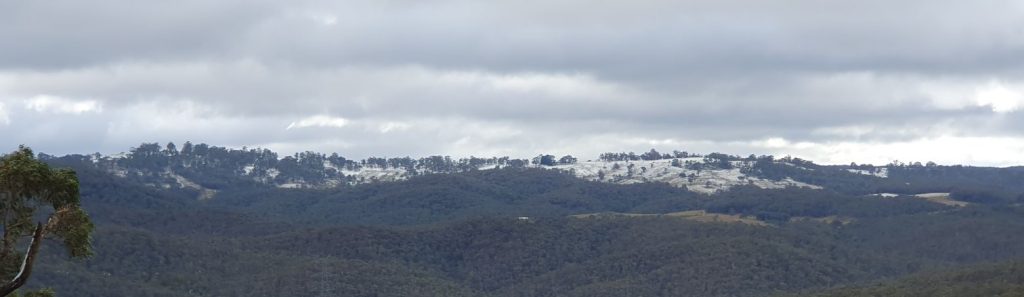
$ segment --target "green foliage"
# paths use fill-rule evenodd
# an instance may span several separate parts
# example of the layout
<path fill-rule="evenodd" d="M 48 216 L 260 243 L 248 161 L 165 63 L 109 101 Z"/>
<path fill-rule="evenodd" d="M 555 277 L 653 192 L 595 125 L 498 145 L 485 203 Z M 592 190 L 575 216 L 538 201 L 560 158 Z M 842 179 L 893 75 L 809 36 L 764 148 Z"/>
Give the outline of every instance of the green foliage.
<path fill-rule="evenodd" d="M 16 292 L 8 296 L 15 297 L 55 297 L 57 293 L 51 289 L 39 289 L 41 290 L 28 291 L 23 294 Z"/>
<path fill-rule="evenodd" d="M 81 207 L 78 177 L 75 172 L 67 169 L 54 169 L 45 163 L 37 160 L 31 149 L 23 146 L 16 151 L 0 158 L 0 218 L 3 230 L 3 241 L 0 250 L 0 277 L 6 280 L 14 279 L 9 283 L 11 289 L 20 287 L 30 274 L 39 245 L 34 242 L 50 236 L 63 240 L 63 246 L 72 258 L 85 258 L 92 255 L 91 236 L 94 227 L 89 217 Z M 32 238 L 33 243 L 28 245 L 28 253 L 20 252 L 20 244 L 24 238 Z M 26 293 L 26 296 L 46 296 L 46 291 Z M 21 257 L 25 257 L 23 266 Z"/>
<path fill-rule="evenodd" d="M 52 219 L 53 224 L 47 224 L 47 233 L 63 240 L 63 245 L 66 249 L 69 255 L 74 258 L 86 258 L 93 255 L 91 247 L 92 240 L 91 236 L 94 229 L 94 226 L 89 217 L 82 208 L 76 208 L 63 207 L 53 214 Z"/>

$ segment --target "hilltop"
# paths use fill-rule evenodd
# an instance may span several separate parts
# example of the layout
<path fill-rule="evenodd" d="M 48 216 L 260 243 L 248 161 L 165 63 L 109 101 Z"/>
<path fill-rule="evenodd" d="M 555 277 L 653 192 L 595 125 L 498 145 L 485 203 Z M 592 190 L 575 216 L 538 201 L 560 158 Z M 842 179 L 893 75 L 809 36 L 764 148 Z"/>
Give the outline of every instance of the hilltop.
<path fill-rule="evenodd" d="M 713 194 L 741 186 L 752 186 L 764 189 L 779 189 L 789 187 L 833 190 L 850 194 L 867 195 L 874 194 L 886 196 L 937 193 L 960 197 L 966 200 L 991 199 L 1016 200 L 1014 192 L 1024 190 L 1024 186 L 1010 181 L 1024 179 L 1024 168 L 1001 168 L 954 166 L 914 163 L 907 164 L 894 162 L 883 166 L 866 165 L 818 165 L 811 161 L 792 157 L 754 156 L 743 157 L 717 153 L 698 154 L 679 151 L 660 153 L 654 150 L 644 153 L 605 153 L 594 159 L 581 160 L 570 155 L 559 157 L 541 154 L 531 159 L 520 159 L 509 157 L 478 157 L 456 158 L 450 156 L 408 157 L 372 157 L 360 160 L 349 159 L 334 153 L 305 152 L 284 156 L 266 149 L 234 149 L 186 142 L 180 150 L 172 143 L 164 146 L 154 143 L 145 143 L 122 154 L 107 156 L 98 154 L 57 156 L 43 155 L 44 159 L 79 166 L 87 166 L 156 187 L 192 189 L 199 192 L 198 197 L 202 199 L 214 198 L 221 189 L 250 184 L 282 188 L 327 189 L 349 187 L 360 184 L 401 181 L 420 176 L 515 168 L 535 168 L 559 171 L 585 180 L 616 184 L 663 183 L 698 193 Z"/>

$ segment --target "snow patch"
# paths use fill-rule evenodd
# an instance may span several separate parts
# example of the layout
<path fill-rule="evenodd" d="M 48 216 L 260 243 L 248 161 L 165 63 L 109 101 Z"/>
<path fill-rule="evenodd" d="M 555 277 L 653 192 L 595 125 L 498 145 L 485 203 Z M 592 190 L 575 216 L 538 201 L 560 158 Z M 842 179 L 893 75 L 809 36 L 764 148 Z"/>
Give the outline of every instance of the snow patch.
<path fill-rule="evenodd" d="M 846 169 L 848 172 L 865 175 L 878 177 L 883 178 L 888 178 L 888 168 L 876 168 L 872 170 L 852 169 Z"/>
<path fill-rule="evenodd" d="M 266 175 L 272 180 L 276 178 L 280 173 L 280 171 L 275 168 L 271 168 L 266 171 Z"/>
<path fill-rule="evenodd" d="M 745 174 L 743 169 L 752 167 L 755 161 L 735 160 L 723 165 L 718 162 L 707 163 L 704 157 L 689 157 L 657 160 L 629 161 L 614 161 L 592 160 L 549 166 L 531 164 L 526 167 L 561 171 L 586 180 L 619 184 L 631 184 L 659 182 L 678 187 L 683 187 L 694 192 L 709 194 L 725 191 L 738 186 L 754 186 L 767 189 L 777 189 L 791 187 L 821 189 L 820 186 L 800 182 L 788 177 L 780 180 L 768 179 Z M 323 176 L 306 180 L 298 177 L 282 176 L 282 172 L 275 168 L 257 168 L 256 164 L 241 165 L 235 171 L 258 182 L 281 188 L 326 188 L 375 182 L 387 182 L 404 180 L 417 175 L 433 173 L 446 174 L 445 172 L 434 172 L 424 169 L 408 170 L 402 167 L 383 167 L 366 164 L 362 166 L 339 166 L 328 161 L 323 161 Z M 161 175 L 175 181 L 166 184 L 199 190 L 201 195 L 200 199 L 210 199 L 216 194 L 215 190 L 207 189 L 167 168 Z M 118 176 L 125 177 L 133 173 L 124 168 L 113 166 L 107 170 Z M 500 169 L 502 165 L 492 163 L 476 166 L 475 170 L 489 170 Z M 872 174 L 887 174 L 884 168 Z M 281 180 L 282 177 L 290 177 L 286 180 Z"/>
<path fill-rule="evenodd" d="M 369 167 L 362 167 L 361 169 L 353 171 L 351 170 L 340 171 L 346 176 L 354 177 L 358 183 L 378 181 L 397 181 L 407 179 L 409 174 L 404 168 L 391 168 Z"/>
<path fill-rule="evenodd" d="M 167 177 L 173 178 L 181 187 L 194 189 L 199 191 L 199 200 L 205 200 L 212 199 L 216 195 L 218 191 L 212 189 L 208 189 L 168 169 L 162 174 Z"/>
<path fill-rule="evenodd" d="M 788 187 L 801 187 L 817 189 L 822 187 L 796 181 L 790 178 L 777 181 L 750 176 L 742 173 L 738 167 L 746 165 L 744 161 L 732 161 L 732 169 L 689 169 L 685 164 L 697 164 L 704 163 L 703 158 L 685 158 L 641 161 L 620 161 L 616 162 L 598 161 L 590 161 L 545 167 L 566 171 L 578 177 L 589 180 L 622 184 L 632 184 L 650 182 L 662 182 L 679 187 L 685 187 L 691 191 L 708 194 L 724 191 L 736 186 L 751 185 L 768 189 L 776 189 Z"/>
<path fill-rule="evenodd" d="M 303 188 L 303 184 L 297 183 L 286 183 L 282 184 L 276 186 L 279 188 Z"/>

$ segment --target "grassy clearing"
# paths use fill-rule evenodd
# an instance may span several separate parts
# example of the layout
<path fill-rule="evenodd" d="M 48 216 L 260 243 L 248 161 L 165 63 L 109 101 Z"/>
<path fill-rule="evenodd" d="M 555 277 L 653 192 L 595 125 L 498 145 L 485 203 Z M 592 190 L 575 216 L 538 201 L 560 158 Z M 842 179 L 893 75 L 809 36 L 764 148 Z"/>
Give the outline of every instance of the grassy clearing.
<path fill-rule="evenodd" d="M 828 224 L 832 224 L 837 222 L 843 225 L 847 225 L 856 221 L 854 218 L 837 216 L 833 215 L 834 216 L 818 217 L 794 217 L 790 218 L 789 222 L 809 221 L 813 221 Z"/>
<path fill-rule="evenodd" d="M 953 206 L 962 207 L 969 205 L 968 202 L 953 200 L 951 197 L 950 193 L 925 193 L 921 194 L 914 195 L 914 196 L 928 201 L 945 205 Z"/>

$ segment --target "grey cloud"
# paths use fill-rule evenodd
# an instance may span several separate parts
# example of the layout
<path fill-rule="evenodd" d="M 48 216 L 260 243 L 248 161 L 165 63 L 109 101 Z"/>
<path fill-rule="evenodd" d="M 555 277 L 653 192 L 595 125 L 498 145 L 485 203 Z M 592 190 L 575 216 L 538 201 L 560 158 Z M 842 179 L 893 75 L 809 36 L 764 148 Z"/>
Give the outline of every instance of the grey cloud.
<path fill-rule="evenodd" d="M 277 13 L 276 8 L 263 1 L 207 1 L 191 0 L 167 2 L 154 1 L 150 2 L 115 0 L 98 1 L 4 1 L 0 6 L 0 67 L 38 69 L 66 69 L 123 61 L 174 60 L 186 61 L 201 58 L 225 57 L 225 48 L 255 25 Z"/>
<path fill-rule="evenodd" d="M 795 142 L 899 142 L 938 136 L 1021 137 L 1020 111 L 1000 114 L 975 102 L 977 89 L 997 80 L 1017 89 L 1024 85 L 1024 6 L 1016 1 L 959 2 L 955 1 L 719 1 L 327 1 L 179 1 L 163 3 L 104 1 L 0 1 L 0 100 L 11 123 L 0 122 L 0 130 L 12 142 L 32 143 L 54 151 L 117 150 L 141 141 L 188 139 L 224 145 L 265 145 L 289 151 L 312 149 L 346 151 L 356 155 L 479 154 L 521 154 L 538 150 L 565 151 L 618 150 L 677 145 L 764 150 L 751 143 L 773 137 Z M 24 108 L 24 101 L 41 95 L 100 102 L 103 112 L 73 115 L 42 115 Z M 284 129 L 293 122 L 316 114 L 351 120 L 349 126 Z M 401 129 L 381 131 L 386 123 L 402 123 Z M 65 130 L 75 135 L 61 140 Z"/>
<path fill-rule="evenodd" d="M 890 89 L 914 80 L 891 82 L 838 82 L 823 86 L 800 80 L 733 83 L 731 87 L 715 85 L 693 90 L 674 89 L 654 93 L 625 84 L 602 81 L 578 75 L 533 75 L 512 76 L 475 72 L 446 72 L 420 68 L 380 69 L 362 68 L 307 72 L 284 68 L 270 68 L 256 63 L 179 65 L 166 68 L 149 65 L 119 67 L 56 75 L 17 75 L 8 91 L 16 98 L 29 98 L 40 93 L 82 99 L 102 98 L 107 107 L 114 108 L 155 101 L 169 103 L 180 101 L 194 102 L 207 109 L 200 112 L 233 117 L 278 118 L 293 119 L 315 114 L 328 114 L 353 119 L 391 118 L 395 119 L 460 117 L 483 121 L 540 123 L 560 128 L 569 127 L 565 123 L 585 123 L 570 133 L 616 129 L 650 131 L 668 130 L 679 131 L 678 136 L 720 140 L 751 139 L 763 134 L 798 139 L 817 137 L 807 132 L 822 126 L 839 126 L 863 123 L 888 126 L 923 124 L 943 119 L 985 117 L 993 113 L 982 108 L 944 110 L 929 106 L 928 102 L 912 91 L 889 94 Z M 872 87 L 887 86 L 880 92 Z"/>
<path fill-rule="evenodd" d="M 1013 1 L 956 2 L 905 1 L 896 6 L 889 1 L 860 1 L 853 3 L 806 1 L 767 1 L 754 4 L 747 1 L 634 1 L 624 2 L 560 1 L 527 2 L 517 1 L 437 1 L 414 3 L 405 1 L 281 2 L 231 1 L 182 1 L 142 4 L 135 1 L 49 2 L 7 2 L 3 8 L 1 35 L 9 65 L 35 66 L 86 65 L 121 60 L 214 59 L 246 57 L 312 65 L 392 65 L 419 64 L 437 68 L 486 69 L 502 71 L 544 71 L 572 69 L 621 78 L 655 73 L 670 74 L 750 71 L 884 69 L 945 72 L 1020 69 L 1020 60 L 1013 57 L 1024 47 L 1023 10 Z M 336 21 L 328 26 L 317 22 L 327 16 Z"/>

